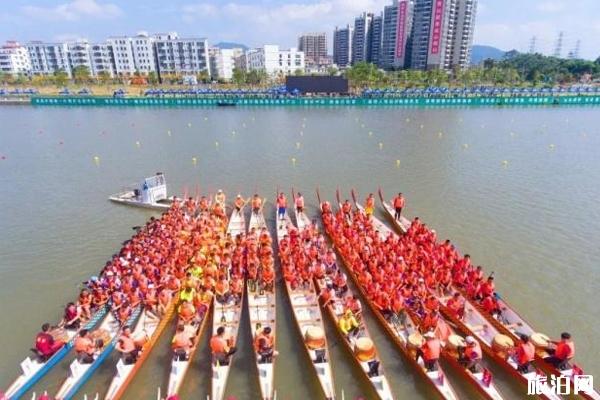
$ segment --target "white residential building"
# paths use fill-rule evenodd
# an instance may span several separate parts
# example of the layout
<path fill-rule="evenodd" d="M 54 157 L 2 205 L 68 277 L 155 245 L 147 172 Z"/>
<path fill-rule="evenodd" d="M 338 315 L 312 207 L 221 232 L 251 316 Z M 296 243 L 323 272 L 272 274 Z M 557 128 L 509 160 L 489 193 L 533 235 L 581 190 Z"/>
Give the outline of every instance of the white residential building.
<path fill-rule="evenodd" d="M 92 44 L 90 48 L 91 62 L 91 72 L 92 76 L 99 76 L 100 73 L 104 73 L 111 77 L 115 77 L 116 71 L 111 44 L 105 43 L 99 43 L 97 44 Z"/>
<path fill-rule="evenodd" d="M 132 38 L 125 36 L 121 36 L 117 37 L 109 37 L 106 42 L 111 46 L 114 60 L 115 71 L 117 75 L 132 75 L 136 72 L 132 43 Z"/>
<path fill-rule="evenodd" d="M 155 38 L 150 36 L 145 32 L 141 32 L 132 39 L 132 46 L 135 69 L 140 73 L 145 75 L 151 72 L 156 72 L 157 70 L 155 46 L 154 47 Z"/>
<path fill-rule="evenodd" d="M 72 72 L 75 68 L 80 67 L 87 67 L 91 74 L 93 74 L 91 54 L 91 46 L 87 40 L 78 40 L 80 41 L 72 42 L 67 44 L 69 64 Z"/>
<path fill-rule="evenodd" d="M 279 45 L 265 45 L 262 47 L 250 50 L 246 52 L 246 59 L 248 70 L 264 70 L 269 76 L 282 75 L 291 75 L 297 70 L 305 71 L 305 64 L 304 53 L 294 48 L 287 50 L 279 50 Z"/>
<path fill-rule="evenodd" d="M 210 65 L 208 51 L 208 41 L 204 38 L 179 38 L 175 32 L 166 34 L 158 34 L 156 37 L 155 45 L 158 68 L 161 74 L 194 75 L 205 70 L 210 76 Z"/>
<path fill-rule="evenodd" d="M 0 49 L 0 72 L 16 75 L 19 74 L 25 74 L 30 73 L 32 68 L 28 52 L 26 48 L 15 41 L 7 41 Z"/>
<path fill-rule="evenodd" d="M 231 80 L 233 76 L 233 71 L 236 66 L 236 60 L 245 52 L 240 48 L 226 49 L 214 48 L 209 49 L 210 61 L 210 68 L 213 79 Z"/>
<path fill-rule="evenodd" d="M 46 43 L 39 41 L 33 41 L 26 44 L 26 45 L 31 63 L 31 73 L 39 75 L 51 75 L 57 71 L 63 71 L 67 73 L 70 78 L 71 74 L 71 70 L 69 64 L 67 43 Z"/>

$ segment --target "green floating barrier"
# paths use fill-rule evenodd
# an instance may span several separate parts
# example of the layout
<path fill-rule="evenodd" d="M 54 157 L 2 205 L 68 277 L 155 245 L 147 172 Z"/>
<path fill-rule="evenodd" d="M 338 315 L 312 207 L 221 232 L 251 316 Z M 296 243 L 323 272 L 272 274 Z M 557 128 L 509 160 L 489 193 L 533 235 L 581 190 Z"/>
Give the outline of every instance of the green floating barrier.
<path fill-rule="evenodd" d="M 31 105 L 50 106 L 83 106 L 87 105 L 100 106 L 166 106 L 170 107 L 185 106 L 215 106 L 221 101 L 233 102 L 241 106 L 421 106 L 430 107 L 461 106 L 538 105 L 581 104 L 600 105 L 600 96 L 564 96 L 516 97 L 492 97 L 416 98 L 394 98 L 328 97 L 271 99 L 265 98 L 218 98 L 214 97 L 198 98 L 173 98 L 129 97 L 118 98 L 108 97 L 83 97 L 35 96 L 31 98 Z"/>

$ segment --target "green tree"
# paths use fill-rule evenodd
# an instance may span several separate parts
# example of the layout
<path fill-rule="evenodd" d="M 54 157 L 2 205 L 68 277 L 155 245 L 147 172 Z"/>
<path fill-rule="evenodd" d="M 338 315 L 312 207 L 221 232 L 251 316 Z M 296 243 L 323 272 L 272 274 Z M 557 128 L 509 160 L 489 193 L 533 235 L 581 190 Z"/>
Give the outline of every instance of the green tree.
<path fill-rule="evenodd" d="M 108 71 L 100 71 L 97 76 L 98 81 L 99 83 L 104 85 L 110 82 L 112 79 Z"/>
<path fill-rule="evenodd" d="M 240 86 L 246 83 L 247 79 L 247 74 L 245 70 L 236 67 L 233 69 L 232 76 L 232 81 L 238 86 Z"/>
<path fill-rule="evenodd" d="M 339 71 L 336 67 L 335 67 L 332 66 L 327 69 L 327 74 L 330 76 L 337 76 Z"/>
<path fill-rule="evenodd" d="M 69 79 L 69 77 L 67 73 L 63 70 L 58 70 L 53 73 L 53 77 L 54 83 L 58 86 L 62 87 L 66 85 Z"/>
<path fill-rule="evenodd" d="M 148 83 L 154 85 L 158 83 L 158 76 L 156 72 L 154 71 L 152 71 L 148 73 L 147 77 Z"/>
<path fill-rule="evenodd" d="M 77 83 L 85 83 L 89 82 L 91 74 L 89 68 L 86 66 L 78 66 L 74 68 L 72 72 L 73 76 L 73 80 Z"/>
<path fill-rule="evenodd" d="M 300 76 L 304 75 L 304 70 L 299 68 L 295 70 L 294 73 L 295 76 Z"/>
<path fill-rule="evenodd" d="M 246 81 L 248 84 L 255 85 L 261 85 L 265 83 L 267 81 L 268 77 L 266 71 L 262 70 L 257 70 L 253 69 L 247 73 Z"/>
<path fill-rule="evenodd" d="M 210 77 L 208 71 L 204 70 L 202 70 L 197 74 L 197 78 L 199 82 L 208 83 L 210 82 Z"/>

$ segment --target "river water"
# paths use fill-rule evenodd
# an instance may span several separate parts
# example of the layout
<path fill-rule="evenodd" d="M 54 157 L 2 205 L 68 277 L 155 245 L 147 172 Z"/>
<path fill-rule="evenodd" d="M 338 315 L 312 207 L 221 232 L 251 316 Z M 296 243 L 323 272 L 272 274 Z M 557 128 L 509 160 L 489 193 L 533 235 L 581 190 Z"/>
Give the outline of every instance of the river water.
<path fill-rule="evenodd" d="M 97 271 L 132 233 L 131 227 L 143 224 L 153 213 L 111 204 L 108 195 L 159 170 L 165 172 L 171 193 L 213 193 L 220 187 L 230 195 L 259 193 L 271 199 L 278 187 L 290 194 L 292 186 L 306 195 L 310 214 L 317 216 L 315 189 L 319 185 L 322 196 L 333 201 L 336 186 L 346 198 L 352 186 L 361 198 L 381 186 L 388 198 L 401 189 L 407 198 L 406 214 L 411 217 L 417 215 L 437 230 L 439 238 L 448 238 L 488 271 L 494 271 L 499 292 L 538 330 L 556 338 L 564 329 L 571 332 L 577 344 L 577 358 L 586 371 L 600 378 L 599 296 L 600 224 L 600 114 L 595 107 L 568 108 L 225 108 L 40 108 L 15 106 L 0 108 L 0 307 L 0 388 L 5 388 L 18 373 L 18 363 L 24 358 L 41 323 L 59 319 L 63 303 L 75 298 L 80 283 Z M 278 286 L 276 389 L 279 399 L 314 399 L 322 397 L 302 348 L 282 286 Z M 389 341 L 369 311 L 366 321 L 375 339 L 396 398 L 431 399 L 432 393 Z M 128 390 L 127 399 L 151 399 L 167 384 L 171 325 Z M 374 398 L 326 316 L 326 323 L 338 396 Z M 245 312 L 227 394 L 240 399 L 256 399 L 259 392 L 250 346 L 250 332 Z M 206 398 L 210 388 L 209 357 L 206 334 L 182 390 L 183 399 Z M 115 358 L 110 358 L 80 393 L 103 393 L 113 375 Z M 71 355 L 34 388 L 55 393 L 68 371 Z M 506 398 L 524 398 L 524 388 L 512 383 L 506 373 L 494 367 L 493 372 Z M 449 378 L 463 398 L 475 398 L 475 393 L 452 373 Z M 274 230 L 273 206 L 265 207 Z"/>

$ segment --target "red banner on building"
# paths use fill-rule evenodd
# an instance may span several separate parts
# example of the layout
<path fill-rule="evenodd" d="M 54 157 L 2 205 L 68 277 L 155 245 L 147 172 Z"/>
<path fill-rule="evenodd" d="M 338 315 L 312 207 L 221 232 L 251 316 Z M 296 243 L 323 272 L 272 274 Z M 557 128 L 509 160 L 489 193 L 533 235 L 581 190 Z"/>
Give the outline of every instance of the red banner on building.
<path fill-rule="evenodd" d="M 401 1 L 398 6 L 398 10 L 396 40 L 395 58 L 400 58 L 404 57 L 405 49 L 405 41 L 406 37 L 405 33 L 406 31 L 406 27 L 407 1 Z"/>
<path fill-rule="evenodd" d="M 431 54 L 438 54 L 440 51 L 440 46 L 442 31 L 444 11 L 444 0 L 435 0 L 434 4 L 433 17 L 433 25 L 431 43 Z"/>

